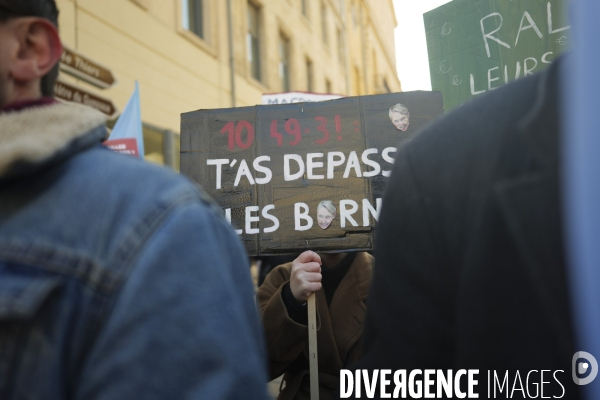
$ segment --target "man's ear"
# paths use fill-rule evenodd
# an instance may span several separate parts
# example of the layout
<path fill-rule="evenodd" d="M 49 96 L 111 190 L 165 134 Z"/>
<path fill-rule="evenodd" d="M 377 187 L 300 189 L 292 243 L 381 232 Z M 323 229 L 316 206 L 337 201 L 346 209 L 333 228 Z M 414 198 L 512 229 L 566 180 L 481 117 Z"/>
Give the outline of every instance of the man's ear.
<path fill-rule="evenodd" d="M 24 83 L 30 82 L 44 76 L 54 67 L 61 57 L 62 51 L 62 46 L 57 29 L 50 21 L 42 18 L 31 17 L 23 19 L 21 25 L 18 30 L 19 40 L 19 50 L 15 61 L 11 70 L 12 76 L 15 80 Z"/>

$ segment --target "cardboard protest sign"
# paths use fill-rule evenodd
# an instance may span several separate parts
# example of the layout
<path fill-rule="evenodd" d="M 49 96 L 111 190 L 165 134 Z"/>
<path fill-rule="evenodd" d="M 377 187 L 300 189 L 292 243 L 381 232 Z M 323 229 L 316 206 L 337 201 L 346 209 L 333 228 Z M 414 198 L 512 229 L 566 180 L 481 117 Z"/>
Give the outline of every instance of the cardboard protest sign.
<path fill-rule="evenodd" d="M 241 237 L 250 255 L 298 253 L 307 249 L 329 251 L 368 250 L 373 247 L 373 233 L 380 208 L 384 187 L 391 170 L 397 148 L 430 120 L 443 113 L 441 94 L 436 92 L 411 92 L 347 98 L 332 101 L 196 111 L 182 114 L 181 129 L 181 172 L 202 185 L 224 210 L 224 214 Z"/>
<path fill-rule="evenodd" d="M 566 15 L 566 0 L 478 0 L 454 0 L 424 14 L 424 18 L 429 58 L 432 89 L 443 93 L 445 109 L 450 110 L 476 96 L 499 87 L 511 81 L 540 71 L 546 67 L 562 53 L 568 49 L 571 38 L 571 31 Z"/>

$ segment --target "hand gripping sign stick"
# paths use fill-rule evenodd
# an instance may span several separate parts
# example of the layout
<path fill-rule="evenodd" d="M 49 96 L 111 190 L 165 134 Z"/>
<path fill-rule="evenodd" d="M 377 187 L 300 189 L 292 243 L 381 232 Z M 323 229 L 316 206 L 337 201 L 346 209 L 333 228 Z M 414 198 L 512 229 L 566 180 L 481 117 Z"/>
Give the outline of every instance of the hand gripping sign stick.
<path fill-rule="evenodd" d="M 317 340 L 316 304 L 314 291 L 307 300 L 308 314 L 308 320 L 309 332 L 308 330 L 309 348 L 310 386 L 311 400 L 319 400 L 318 367 Z"/>

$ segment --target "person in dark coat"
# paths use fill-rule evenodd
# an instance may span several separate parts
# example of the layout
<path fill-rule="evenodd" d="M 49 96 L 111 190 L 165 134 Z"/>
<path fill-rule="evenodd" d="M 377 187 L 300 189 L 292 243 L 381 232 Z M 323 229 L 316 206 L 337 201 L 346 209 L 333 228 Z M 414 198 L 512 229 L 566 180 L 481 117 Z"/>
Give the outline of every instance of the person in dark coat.
<path fill-rule="evenodd" d="M 271 380 L 285 373 L 283 387 L 278 397 L 279 400 L 310 400 L 310 390 L 308 344 L 308 318 L 306 302 L 310 294 L 316 293 L 319 395 L 321 400 L 333 399 L 338 388 L 340 370 L 359 360 L 361 353 L 361 340 L 363 329 L 368 289 L 371 281 L 373 257 L 366 252 L 327 254 L 318 254 L 307 250 L 292 262 L 278 266 L 267 276 L 257 295 L 267 342 Z"/>
<path fill-rule="evenodd" d="M 516 81 L 465 105 L 434 122 L 399 151 L 384 199 L 376 237 L 375 253 L 377 257 L 366 320 L 363 359 L 355 368 L 380 369 L 479 369 L 477 389 L 481 399 L 487 397 L 487 371 L 496 372 L 502 382 L 508 370 L 508 384 L 501 397 L 516 384 L 515 399 L 522 395 L 516 378 L 517 370 L 524 386 L 529 371 L 528 390 L 534 395 L 534 383 L 545 382 L 543 395 L 577 399 L 579 392 L 571 377 L 571 360 L 576 351 L 567 281 L 561 215 L 559 156 L 561 116 L 559 79 L 561 64 L 560 59 L 542 73 Z M 541 370 L 552 370 L 541 377 Z"/>

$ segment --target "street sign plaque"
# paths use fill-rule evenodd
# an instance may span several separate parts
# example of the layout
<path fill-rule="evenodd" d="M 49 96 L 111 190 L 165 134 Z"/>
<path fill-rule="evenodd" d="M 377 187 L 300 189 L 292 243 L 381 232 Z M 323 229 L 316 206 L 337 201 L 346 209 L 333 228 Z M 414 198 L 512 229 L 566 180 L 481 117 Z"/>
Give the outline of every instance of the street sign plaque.
<path fill-rule="evenodd" d="M 60 61 L 60 70 L 75 77 L 83 80 L 93 85 L 103 89 L 109 88 L 115 84 L 116 80 L 110 69 L 67 47 L 63 46 L 63 52 Z"/>
<path fill-rule="evenodd" d="M 95 95 L 75 86 L 70 85 L 59 80 L 57 80 L 54 87 L 55 97 L 64 100 L 88 106 L 94 108 L 110 117 L 116 113 L 116 108 L 111 100 Z"/>

